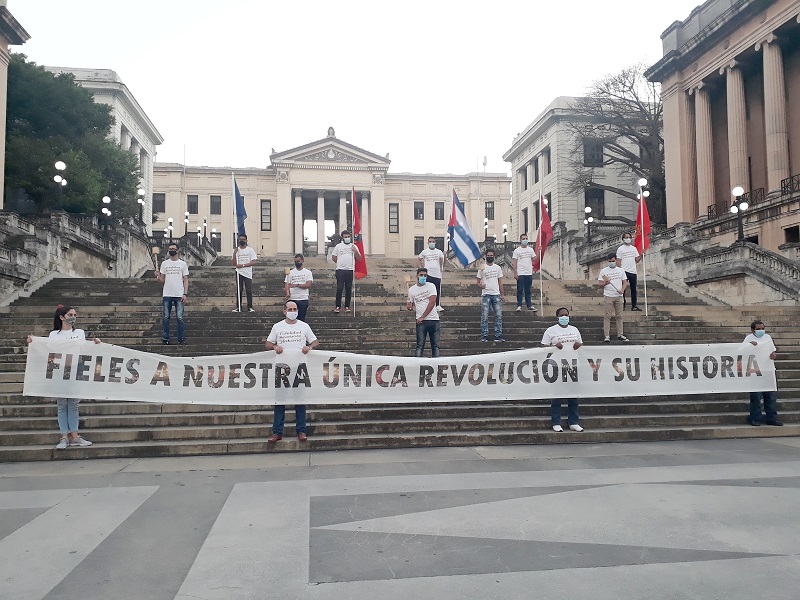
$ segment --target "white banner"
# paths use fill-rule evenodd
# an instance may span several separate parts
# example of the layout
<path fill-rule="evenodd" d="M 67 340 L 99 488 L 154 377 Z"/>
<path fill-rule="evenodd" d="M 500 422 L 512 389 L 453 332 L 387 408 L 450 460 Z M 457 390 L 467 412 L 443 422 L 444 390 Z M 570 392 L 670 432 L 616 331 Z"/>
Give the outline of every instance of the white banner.
<path fill-rule="evenodd" d="M 639 396 L 776 390 L 775 365 L 766 352 L 750 344 L 717 344 L 580 347 L 575 349 L 538 348 L 489 354 L 431 359 L 364 355 L 316 349 L 304 355 L 300 350 L 189 358 L 163 356 L 112 345 L 73 341 L 57 341 L 36 337 L 29 346 L 23 394 L 33 396 L 173 403 L 237 405 L 408 403 Z"/>

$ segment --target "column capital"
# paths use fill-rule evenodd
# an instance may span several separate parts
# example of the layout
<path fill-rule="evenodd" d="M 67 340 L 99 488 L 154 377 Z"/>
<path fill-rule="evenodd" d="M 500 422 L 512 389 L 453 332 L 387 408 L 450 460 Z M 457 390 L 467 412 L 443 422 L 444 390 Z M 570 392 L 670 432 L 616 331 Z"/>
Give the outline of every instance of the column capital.
<path fill-rule="evenodd" d="M 772 32 L 766 35 L 763 39 L 756 43 L 754 47 L 755 51 L 759 51 L 765 46 L 771 44 L 780 42 L 780 38 Z"/>
<path fill-rule="evenodd" d="M 321 190 L 317 190 L 317 198 L 320 199 L 324 199 L 324 196 L 325 190 L 319 189 Z"/>
<path fill-rule="evenodd" d="M 347 200 L 348 198 L 348 194 L 350 194 L 352 190 L 340 190 L 339 192 L 340 200 Z"/>
<path fill-rule="evenodd" d="M 361 192 L 362 196 L 362 200 L 368 200 L 370 196 L 370 192 L 368 191 L 363 191 Z"/>
<path fill-rule="evenodd" d="M 295 188 L 294 190 L 293 188 L 293 195 L 295 199 L 301 199 L 302 197 L 302 189 Z"/>
<path fill-rule="evenodd" d="M 732 60 L 730 62 L 722 66 L 719 70 L 719 75 L 724 75 L 728 72 L 733 70 L 741 65 L 740 61 Z"/>

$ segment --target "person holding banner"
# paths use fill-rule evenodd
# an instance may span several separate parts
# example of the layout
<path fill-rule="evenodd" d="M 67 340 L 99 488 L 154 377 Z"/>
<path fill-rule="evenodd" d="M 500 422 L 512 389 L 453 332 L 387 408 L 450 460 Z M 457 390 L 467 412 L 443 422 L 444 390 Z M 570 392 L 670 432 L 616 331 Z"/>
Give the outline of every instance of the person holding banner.
<path fill-rule="evenodd" d="M 239 247 L 234 249 L 232 255 L 231 263 L 236 269 L 238 281 L 237 282 L 237 306 L 232 312 L 242 313 L 242 292 L 246 291 L 248 307 L 248 312 L 255 312 L 253 308 L 252 282 L 253 276 L 253 267 L 257 262 L 257 255 L 254 249 L 249 246 L 246 234 L 240 234 L 238 240 Z"/>
<path fill-rule="evenodd" d="M 406 308 L 410 311 L 415 308 L 416 332 L 416 340 L 415 357 L 423 357 L 426 334 L 430 341 L 432 358 L 439 357 L 439 348 L 440 326 L 439 312 L 436 308 L 437 291 L 435 285 L 427 281 L 428 270 L 422 267 L 417 269 L 418 282 L 409 288 Z"/>
<path fill-rule="evenodd" d="M 440 305 L 442 275 L 444 268 L 445 258 L 444 254 L 440 249 L 436 248 L 436 240 L 434 236 L 429 236 L 428 241 L 428 248 L 422 251 L 418 257 L 418 267 L 426 269 L 427 273 L 427 282 L 433 284 L 436 290 L 436 310 L 441 313 L 444 309 Z"/>
<path fill-rule="evenodd" d="M 495 342 L 504 342 L 502 326 L 502 304 L 504 300 L 504 292 L 502 279 L 503 273 L 501 268 L 494 263 L 495 257 L 494 250 L 487 250 L 485 254 L 486 265 L 477 272 L 477 285 L 482 289 L 481 306 L 481 341 L 488 342 L 488 320 L 489 310 L 493 309 L 494 319 Z"/>
<path fill-rule="evenodd" d="M 84 439 L 79 433 L 79 398 L 57 398 L 57 417 L 61 438 L 55 449 L 64 449 L 68 447 L 90 447 L 93 443 Z M 73 307 L 59 304 L 54 315 L 53 328 L 49 335 L 50 340 L 69 340 L 86 341 L 84 330 L 74 328 L 78 314 Z M 26 340 L 29 344 L 33 342 L 33 336 L 29 335 Z M 95 345 L 101 343 L 100 339 L 94 338 Z"/>
<path fill-rule="evenodd" d="M 608 265 L 602 269 L 599 274 L 597 286 L 603 289 L 604 301 L 604 319 L 603 323 L 604 331 L 604 343 L 610 343 L 610 321 L 612 312 L 615 316 L 617 335 L 617 339 L 626 343 L 630 341 L 624 334 L 622 313 L 623 307 L 623 296 L 628 284 L 626 273 L 617 263 L 616 253 L 609 253 L 607 257 Z"/>
<path fill-rule="evenodd" d="M 619 246 L 616 253 L 616 257 L 620 262 L 621 268 L 625 271 L 628 282 L 628 288 L 630 292 L 632 311 L 641 311 L 637 304 L 637 269 L 636 265 L 642 260 L 642 256 L 639 251 L 632 243 L 632 238 L 630 233 L 625 233 L 622 237 L 623 244 Z M 623 296 L 623 310 L 625 305 L 625 300 Z"/>
<path fill-rule="evenodd" d="M 341 309 L 342 292 L 344 291 L 345 295 L 345 312 L 350 312 L 350 307 L 355 265 L 356 260 L 361 260 L 361 254 L 359 250 L 352 242 L 352 236 L 350 230 L 343 230 L 341 234 L 343 241 L 335 246 L 332 256 L 333 260 L 336 264 L 336 278 L 337 284 L 334 313 L 339 313 Z"/>
<path fill-rule="evenodd" d="M 177 335 L 179 344 L 185 344 L 184 308 L 188 298 L 188 280 L 189 270 L 186 262 L 178 258 L 178 245 L 173 243 L 168 246 L 169 259 L 163 261 L 160 268 L 155 275 L 159 282 L 163 283 L 162 302 L 163 313 L 162 320 L 162 343 L 167 346 L 170 342 L 170 321 L 172 309 L 174 305 L 177 321 Z"/>
<path fill-rule="evenodd" d="M 523 233 L 520 237 L 520 246 L 513 251 L 512 259 L 512 263 L 515 279 L 517 283 L 517 306 L 516 311 L 522 311 L 523 296 L 528 310 L 536 312 L 538 309 L 532 305 L 531 296 L 531 292 L 533 277 L 533 261 L 536 255 L 533 248 L 529 246 L 527 233 Z"/>
<path fill-rule="evenodd" d="M 319 342 L 308 324 L 298 320 L 299 313 L 297 304 L 290 300 L 285 303 L 283 310 L 286 319 L 274 324 L 265 342 L 266 351 L 274 350 L 277 354 L 281 354 L 286 349 L 300 349 L 305 355 L 311 350 L 319 347 Z M 275 443 L 282 439 L 285 419 L 286 405 L 276 405 L 274 411 L 273 435 L 266 442 Z M 307 441 L 306 422 L 306 405 L 295 405 L 296 425 L 296 432 L 299 442 Z"/>
<path fill-rule="evenodd" d="M 543 346 L 552 346 L 560 350 L 567 349 L 578 350 L 582 345 L 582 336 L 577 328 L 569 324 L 569 310 L 564 307 L 557 309 L 556 314 L 559 323 L 550 327 L 544 332 L 541 342 Z M 584 431 L 579 422 L 579 404 L 576 398 L 567 399 L 568 407 L 568 422 L 570 430 L 578 432 Z M 551 403 L 551 421 L 553 432 L 564 432 L 561 423 L 561 407 L 562 399 L 553 399 Z"/>
<path fill-rule="evenodd" d="M 313 284 L 313 273 L 308 269 L 304 268 L 304 256 L 299 253 L 294 256 L 295 268 L 290 270 L 287 274 L 284 281 L 284 289 L 287 300 L 292 300 L 298 305 L 298 321 L 306 322 L 306 317 L 309 305 L 310 289 Z"/>
<path fill-rule="evenodd" d="M 762 392 L 750 392 L 750 414 L 748 418 L 748 423 L 753 426 L 759 426 L 763 423 L 774 426 L 783 426 L 782 422 L 778 420 L 776 391 L 764 391 Z M 769 357 L 773 362 L 776 357 L 776 347 L 770 335 L 766 333 L 763 321 L 757 319 L 751 323 L 751 333 L 746 336 L 743 343 L 755 346 L 762 346 L 770 351 Z M 763 414 L 761 407 L 763 397 Z"/>

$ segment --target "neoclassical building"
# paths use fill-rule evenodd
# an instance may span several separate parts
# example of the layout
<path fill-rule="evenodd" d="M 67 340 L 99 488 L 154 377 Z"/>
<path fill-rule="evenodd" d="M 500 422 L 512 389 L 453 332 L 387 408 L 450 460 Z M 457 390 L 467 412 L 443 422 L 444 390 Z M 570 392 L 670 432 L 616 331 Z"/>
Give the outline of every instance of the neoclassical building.
<path fill-rule="evenodd" d="M 324 138 L 284 151 L 271 153 L 269 166 L 265 168 L 194 167 L 171 163 L 154 164 L 153 229 L 158 234 L 172 223 L 174 238 L 200 230 L 226 255 L 234 245 L 233 206 L 233 179 L 244 197 L 247 216 L 246 229 L 250 243 L 261 255 L 325 254 L 325 244 L 316 243 L 347 227 L 352 227 L 351 189 L 355 188 L 366 252 L 371 255 L 404 258 L 415 256 L 426 246 L 428 236 L 435 236 L 440 247 L 445 249 L 453 188 L 462 202 L 476 238 L 495 237 L 502 242 L 503 226 L 509 224 L 510 179 L 506 174 L 470 173 L 466 175 L 398 174 L 389 172 L 390 158 L 363 149 L 338 138 L 331 127 Z"/>
<path fill-rule="evenodd" d="M 776 252 L 781 244 L 800 242 L 800 213 L 795 205 L 800 185 L 800 3 L 796 0 L 708 0 L 682 21 L 675 21 L 662 35 L 664 57 L 647 71 L 649 80 L 661 82 L 664 107 L 665 157 L 668 226 L 681 222 L 701 223 L 700 233 L 721 236 L 720 241 L 730 243 L 736 235 L 730 212 L 733 186 L 743 186 L 750 207 L 744 215 L 745 238 Z"/>

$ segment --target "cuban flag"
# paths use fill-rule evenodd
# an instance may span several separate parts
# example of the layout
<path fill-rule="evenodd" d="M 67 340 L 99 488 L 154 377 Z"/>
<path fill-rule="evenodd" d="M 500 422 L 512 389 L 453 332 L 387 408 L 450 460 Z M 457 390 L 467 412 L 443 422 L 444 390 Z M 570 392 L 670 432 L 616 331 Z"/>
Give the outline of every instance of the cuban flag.
<path fill-rule="evenodd" d="M 463 269 L 480 258 L 480 251 L 471 230 L 464 213 L 464 209 L 457 196 L 454 188 L 452 194 L 452 202 L 451 217 L 448 225 L 448 229 L 450 237 L 450 246 L 461 264 Z"/>

